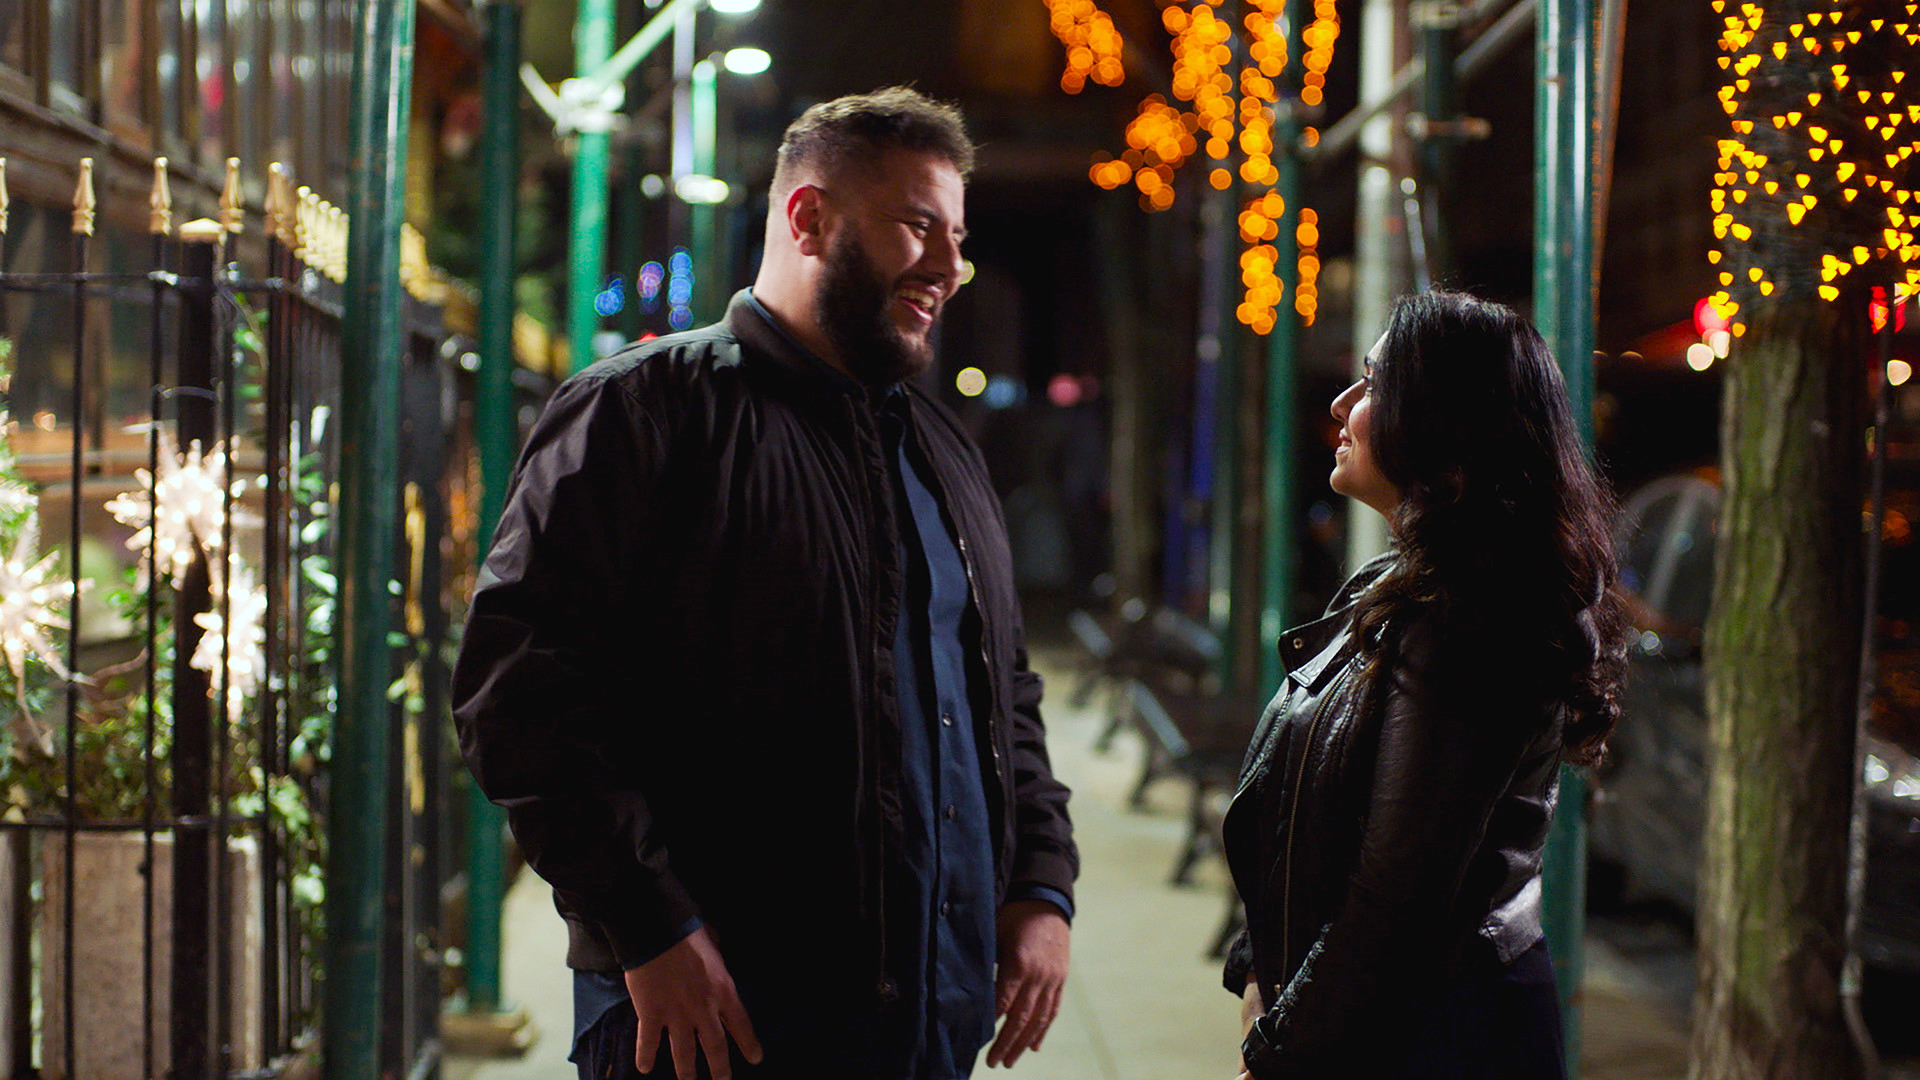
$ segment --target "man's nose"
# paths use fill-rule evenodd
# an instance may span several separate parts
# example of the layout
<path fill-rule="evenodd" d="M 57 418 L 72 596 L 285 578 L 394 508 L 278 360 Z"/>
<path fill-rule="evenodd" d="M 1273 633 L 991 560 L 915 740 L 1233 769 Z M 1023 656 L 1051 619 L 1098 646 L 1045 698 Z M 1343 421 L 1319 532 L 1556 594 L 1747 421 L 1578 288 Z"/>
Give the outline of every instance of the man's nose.
<path fill-rule="evenodd" d="M 945 282 L 950 292 L 957 288 L 964 269 L 964 261 L 961 255 L 959 241 L 951 234 L 941 229 L 932 233 L 922 260 L 922 266 L 930 272 L 938 274 Z"/>

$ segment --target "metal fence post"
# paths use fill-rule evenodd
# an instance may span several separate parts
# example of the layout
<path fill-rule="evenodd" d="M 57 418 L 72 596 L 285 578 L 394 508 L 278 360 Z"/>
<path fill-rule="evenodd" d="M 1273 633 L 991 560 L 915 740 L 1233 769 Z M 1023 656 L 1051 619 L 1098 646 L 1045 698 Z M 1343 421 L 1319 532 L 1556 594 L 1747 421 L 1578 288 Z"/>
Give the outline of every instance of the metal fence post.
<path fill-rule="evenodd" d="M 382 914 L 388 801 L 390 713 L 386 692 L 393 673 L 388 639 L 394 601 L 389 592 L 398 523 L 398 447 L 402 293 L 398 275 L 412 69 L 415 5 L 409 0 L 362 0 L 355 11 L 347 281 L 342 328 L 339 530 L 340 608 L 336 631 L 340 676 L 329 799 L 323 1058 L 326 1080 L 372 1080 L 379 1072 Z"/>
<path fill-rule="evenodd" d="M 172 811 L 174 816 L 172 957 L 170 1026 L 172 1074 L 185 1080 L 198 1080 L 211 1075 L 210 1019 L 212 962 L 210 883 L 215 846 L 209 815 L 212 778 L 212 679 L 190 661 L 204 632 L 194 617 L 211 609 L 210 569 L 204 552 L 196 550 L 175 591 L 174 627 L 177 636 L 172 674 Z M 183 451 L 198 441 L 203 452 L 211 450 L 216 430 L 213 354 L 216 347 L 214 308 L 216 266 L 223 225 L 202 219 L 180 227 L 183 249 L 176 400 L 177 438 Z"/>

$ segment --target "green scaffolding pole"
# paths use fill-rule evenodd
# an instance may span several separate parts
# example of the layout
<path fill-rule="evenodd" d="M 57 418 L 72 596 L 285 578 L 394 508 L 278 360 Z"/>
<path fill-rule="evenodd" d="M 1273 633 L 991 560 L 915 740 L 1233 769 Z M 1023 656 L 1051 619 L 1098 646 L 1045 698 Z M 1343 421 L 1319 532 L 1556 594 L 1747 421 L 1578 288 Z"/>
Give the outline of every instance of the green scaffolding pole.
<path fill-rule="evenodd" d="M 380 1074 L 381 945 L 385 879 L 391 707 L 385 695 L 393 673 L 388 641 L 393 601 L 390 590 L 398 527 L 400 394 L 403 336 L 399 264 L 412 77 L 415 5 L 412 0 L 364 0 L 356 6 L 350 142 L 348 263 L 342 331 L 340 493 L 338 500 L 340 608 L 335 631 L 340 683 L 330 775 L 323 1029 L 323 1073 L 327 1080 L 370 1080 Z"/>
<path fill-rule="evenodd" d="M 1592 442 L 1595 263 L 1597 147 L 1595 136 L 1598 21 L 1594 0 L 1541 0 L 1536 53 L 1534 320 L 1562 366 L 1573 412 L 1589 446 Z M 1561 992 L 1569 1074 L 1577 1076 L 1580 1041 L 1580 988 L 1584 973 L 1587 777 L 1581 769 L 1565 766 L 1545 858 L 1543 915 Z"/>
<path fill-rule="evenodd" d="M 725 297 L 716 255 L 717 209 L 712 203 L 700 202 L 690 206 L 690 253 L 694 269 L 694 308 L 696 325 L 715 321 L 722 315 Z M 694 175 L 711 178 L 716 176 L 717 117 L 718 111 L 717 66 L 712 59 L 702 59 L 693 65 L 691 77 L 691 114 L 693 145 L 691 170 Z"/>
<path fill-rule="evenodd" d="M 1267 339 L 1263 489 L 1260 628 L 1257 649 L 1259 679 L 1255 694 L 1270 692 L 1282 678 L 1277 642 L 1291 618 L 1295 576 L 1294 527 L 1294 459 L 1297 365 L 1300 322 L 1293 307 L 1299 282 L 1297 259 L 1281 258 L 1274 269 L 1283 289 L 1275 323 Z M 1301 172 L 1297 148 L 1302 126 L 1295 107 L 1281 107 L 1274 121 L 1275 166 L 1280 174 L 1274 189 L 1294 217 L 1297 221 L 1301 195 Z M 1289 36 L 1295 35 L 1306 25 L 1310 9 L 1305 0 L 1289 0 L 1286 11 Z M 1289 85 L 1297 100 L 1297 85 Z M 1281 245 L 1287 240 L 1282 226 Z"/>
<path fill-rule="evenodd" d="M 1222 688 L 1230 693 L 1238 690 L 1246 668 L 1239 663 L 1246 610 L 1237 602 L 1236 569 L 1239 542 L 1238 523 L 1244 480 L 1240 459 L 1243 373 L 1240 361 L 1241 340 L 1232 314 L 1239 282 L 1232 271 L 1236 264 L 1235 192 L 1230 191 L 1209 192 L 1205 211 L 1215 225 L 1205 231 L 1206 258 L 1216 264 L 1206 272 L 1216 277 L 1217 292 L 1201 291 L 1218 328 L 1213 336 L 1216 348 L 1212 496 L 1209 511 L 1209 620 L 1221 643 L 1216 672 Z"/>
<path fill-rule="evenodd" d="M 605 130 L 584 130 L 577 132 L 572 184 L 568 302 L 570 363 L 573 371 L 582 370 L 595 360 L 593 340 L 601 324 L 594 303 L 602 288 L 608 223 L 610 136 Z M 616 22 L 614 0 L 578 0 L 575 31 L 576 70 L 584 77 L 601 71 L 613 53 Z"/>
<path fill-rule="evenodd" d="M 479 336 L 480 363 L 475 386 L 475 437 L 479 450 L 482 485 L 479 530 L 484 552 L 502 512 L 518 441 L 512 382 L 515 361 L 512 330 L 515 312 L 515 245 L 520 131 L 518 70 L 521 60 L 522 10 L 515 0 L 496 0 L 486 6 L 484 92 L 482 267 Z M 467 1009 L 474 1013 L 493 1013 L 501 1003 L 501 923 L 505 890 L 502 816 L 475 784 L 470 784 L 468 814 Z"/>

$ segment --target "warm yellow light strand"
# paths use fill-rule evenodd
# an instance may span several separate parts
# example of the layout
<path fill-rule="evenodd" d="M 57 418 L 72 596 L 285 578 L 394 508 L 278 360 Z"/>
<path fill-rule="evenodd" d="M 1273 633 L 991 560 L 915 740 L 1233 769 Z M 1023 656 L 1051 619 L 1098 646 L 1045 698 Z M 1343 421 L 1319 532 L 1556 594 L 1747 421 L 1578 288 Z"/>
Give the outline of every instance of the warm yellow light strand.
<path fill-rule="evenodd" d="M 1145 97 L 1125 131 L 1127 147 L 1116 159 L 1102 155 L 1089 169 L 1089 180 L 1107 191 L 1132 183 L 1143 211 L 1166 211 L 1175 203 L 1174 173 L 1203 152 L 1211 165 L 1207 181 L 1216 190 L 1228 190 L 1238 182 L 1267 188 L 1247 196 L 1238 217 L 1243 297 L 1235 312 L 1240 322 L 1263 335 L 1274 329 L 1284 289 L 1277 272 L 1282 219 L 1289 209 L 1274 187 L 1280 176 L 1274 161 L 1274 110 L 1281 96 L 1276 81 L 1290 63 L 1291 48 L 1284 27 L 1285 0 L 1249 0 L 1241 24 L 1246 57 L 1234 73 L 1236 29 L 1216 11 L 1221 0 L 1196 0 L 1169 5 L 1161 11 L 1174 59 L 1171 101 L 1158 93 Z M 1326 74 L 1341 27 L 1334 0 L 1314 0 L 1312 20 L 1301 32 L 1301 104 L 1310 108 L 1322 104 Z M 1317 311 L 1317 217 L 1302 207 L 1293 231 L 1300 285 L 1294 298 L 1294 310 L 1311 326 Z M 1317 141 L 1318 132 L 1309 126 L 1302 134 L 1308 146 Z M 1227 164 L 1237 148 L 1241 160 L 1237 171 Z M 1066 0 L 1049 0 L 1057 15 Z"/>
<path fill-rule="evenodd" d="M 1061 78 L 1061 89 L 1070 94 L 1079 94 L 1089 79 L 1102 85 L 1117 86 L 1123 82 L 1125 73 L 1122 60 L 1123 40 L 1111 18 L 1092 0 L 1044 0 L 1050 12 L 1050 29 L 1067 49 L 1067 64 Z"/>
<path fill-rule="evenodd" d="M 1920 5 L 1899 0 L 1866 10 L 1855 0 L 1833 0 L 1832 10 L 1805 12 L 1784 26 L 1763 3 L 1710 0 L 1722 23 L 1718 64 L 1726 74 L 1717 96 L 1729 120 L 1729 134 L 1719 140 L 1711 201 L 1713 233 L 1722 246 L 1708 252 L 1721 286 L 1711 299 L 1731 319 L 1735 336 L 1745 332 L 1741 300 L 1770 297 L 1786 280 L 1818 277 L 1817 294 L 1830 302 L 1840 298 L 1842 280 L 1862 271 L 1903 297 L 1920 292 L 1920 213 L 1911 158 L 1920 148 L 1920 104 L 1907 101 L 1905 61 L 1920 44 Z M 1785 64 L 1789 59 L 1818 75 L 1799 102 L 1760 101 L 1755 71 L 1765 64 Z M 1779 235 L 1783 218 L 1786 230 L 1803 230 L 1823 242 L 1810 246 L 1818 266 L 1778 265 L 1781 253 L 1809 250 L 1801 245 L 1755 247 L 1756 233 Z M 1861 224 L 1870 219 L 1878 233 L 1870 236 Z"/>

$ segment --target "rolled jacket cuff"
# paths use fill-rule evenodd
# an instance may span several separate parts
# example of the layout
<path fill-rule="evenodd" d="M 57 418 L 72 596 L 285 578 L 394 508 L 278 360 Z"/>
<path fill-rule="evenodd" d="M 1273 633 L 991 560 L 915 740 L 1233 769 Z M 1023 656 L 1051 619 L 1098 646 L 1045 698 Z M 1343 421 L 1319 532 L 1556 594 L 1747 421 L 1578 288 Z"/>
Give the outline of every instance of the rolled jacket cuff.
<path fill-rule="evenodd" d="M 704 925 L 703 919 L 696 914 L 661 940 L 656 949 L 629 951 L 615 940 L 615 950 L 624 971 L 640 967 L 654 959 L 690 936 Z"/>
<path fill-rule="evenodd" d="M 1253 967 L 1251 949 L 1247 933 L 1243 928 L 1233 939 L 1229 945 L 1224 964 L 1222 983 L 1225 989 L 1236 996 L 1243 996 L 1246 984 L 1252 976 Z"/>
<path fill-rule="evenodd" d="M 668 886 L 657 890 L 641 911 L 634 910 L 638 905 L 623 906 L 617 918 L 608 918 L 604 908 L 597 912 L 594 920 L 608 944 L 621 970 L 631 970 L 656 957 L 691 934 L 703 924 L 697 904 L 675 883 L 661 882 Z"/>

